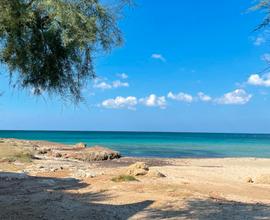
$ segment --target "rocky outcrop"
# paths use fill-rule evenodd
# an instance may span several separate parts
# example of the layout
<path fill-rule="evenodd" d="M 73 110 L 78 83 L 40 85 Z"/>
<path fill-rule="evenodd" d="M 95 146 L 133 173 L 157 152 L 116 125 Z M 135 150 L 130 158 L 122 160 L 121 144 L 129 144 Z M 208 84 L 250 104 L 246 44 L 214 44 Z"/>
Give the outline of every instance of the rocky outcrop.
<path fill-rule="evenodd" d="M 29 141 L 25 140 L 7 139 L 0 139 L 1 143 L 7 143 L 13 147 L 17 147 L 21 149 L 24 149 L 30 152 L 33 152 L 33 155 L 37 155 L 39 158 L 46 157 L 70 159 L 75 159 L 83 161 L 100 161 L 116 159 L 121 157 L 120 153 L 101 146 L 97 146 L 89 147 L 84 143 L 79 143 L 75 145 L 71 146 L 51 142 L 43 141 Z"/>
<path fill-rule="evenodd" d="M 97 146 L 89 147 L 84 143 L 79 143 L 73 146 L 62 145 L 58 144 L 49 146 L 48 144 L 42 145 L 41 143 L 39 146 L 35 144 L 33 148 L 37 155 L 44 156 L 57 158 L 74 159 L 84 161 L 100 161 L 116 159 L 121 157 L 120 153 L 107 148 L 101 146 Z"/>
<path fill-rule="evenodd" d="M 58 153 L 61 153 L 62 157 L 67 158 L 75 159 L 85 161 L 100 161 L 116 159 L 121 157 L 120 153 L 116 151 L 110 150 L 110 149 L 99 146 L 95 146 L 93 147 L 77 149 L 79 148 L 72 148 L 68 150 L 63 150 Z"/>

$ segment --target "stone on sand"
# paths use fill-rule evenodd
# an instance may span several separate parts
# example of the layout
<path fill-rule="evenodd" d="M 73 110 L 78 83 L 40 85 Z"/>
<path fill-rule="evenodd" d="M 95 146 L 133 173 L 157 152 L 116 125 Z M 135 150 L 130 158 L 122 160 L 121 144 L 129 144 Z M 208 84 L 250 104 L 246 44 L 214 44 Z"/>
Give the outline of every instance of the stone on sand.
<path fill-rule="evenodd" d="M 146 175 L 148 173 L 149 169 L 149 167 L 143 162 L 136 162 L 136 163 L 129 166 L 127 170 L 127 175 L 137 176 Z"/>
<path fill-rule="evenodd" d="M 78 169 L 74 175 L 72 175 L 76 178 L 80 178 L 78 179 L 85 178 L 90 178 L 88 177 L 92 178 L 96 176 L 96 175 L 95 173 L 88 171 L 90 170 L 85 170 L 79 169 L 79 171 Z"/>
<path fill-rule="evenodd" d="M 156 178 L 162 178 L 166 177 L 164 174 L 155 169 L 150 169 L 147 174 L 146 176 Z"/>
<path fill-rule="evenodd" d="M 245 180 L 246 183 L 254 183 L 254 180 L 250 177 L 246 177 Z"/>

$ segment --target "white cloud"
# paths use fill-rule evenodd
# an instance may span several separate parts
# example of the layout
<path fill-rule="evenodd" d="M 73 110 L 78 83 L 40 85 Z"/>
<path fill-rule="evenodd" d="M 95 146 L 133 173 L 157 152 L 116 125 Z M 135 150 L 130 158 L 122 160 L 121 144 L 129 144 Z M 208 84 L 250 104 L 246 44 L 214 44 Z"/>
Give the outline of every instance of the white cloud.
<path fill-rule="evenodd" d="M 114 99 L 108 99 L 103 101 L 101 105 L 106 108 L 119 109 L 121 109 L 126 108 L 131 110 L 135 110 L 135 106 L 136 106 L 138 102 L 136 97 L 132 96 L 125 97 L 119 96 Z"/>
<path fill-rule="evenodd" d="M 166 60 L 163 56 L 162 54 L 153 54 L 152 53 L 151 58 L 163 61 L 164 62 L 166 62 Z"/>
<path fill-rule="evenodd" d="M 245 90 L 241 89 L 237 89 L 233 91 L 225 94 L 220 98 L 216 99 L 216 101 L 218 104 L 231 105 L 229 104 L 242 105 L 248 103 L 252 97 L 252 95 L 247 93 Z"/>
<path fill-rule="evenodd" d="M 143 98 L 142 97 L 139 101 L 143 104 L 149 107 L 161 107 L 159 108 L 165 109 L 166 107 L 166 98 L 163 96 L 161 96 L 159 97 L 154 94 L 151 94 L 150 96 Z"/>
<path fill-rule="evenodd" d="M 270 54 L 268 53 L 264 53 L 266 54 L 263 54 L 261 58 L 263 61 L 270 62 Z"/>
<path fill-rule="evenodd" d="M 200 100 L 204 102 L 208 102 L 212 100 L 212 98 L 211 97 L 207 95 L 202 92 L 199 92 L 198 95 L 199 100 Z"/>
<path fill-rule="evenodd" d="M 129 83 L 127 82 L 123 82 L 119 80 L 114 81 L 112 83 L 112 87 L 115 88 L 125 87 L 129 87 Z"/>
<path fill-rule="evenodd" d="M 174 100 L 186 102 L 191 103 L 193 101 L 193 97 L 189 94 L 188 94 L 181 92 L 177 94 L 173 94 L 172 92 L 169 92 L 167 96 L 169 98 Z"/>
<path fill-rule="evenodd" d="M 259 46 L 265 43 L 266 41 L 267 40 L 263 37 L 258 37 L 254 40 L 254 44 L 255 46 Z"/>
<path fill-rule="evenodd" d="M 129 87 L 129 83 L 127 82 L 123 82 L 119 80 L 115 80 L 117 81 L 112 81 L 114 82 L 110 83 L 103 81 L 102 82 L 96 81 L 95 80 L 94 85 L 93 87 L 99 89 L 105 90 L 115 88 L 125 87 Z"/>
<path fill-rule="evenodd" d="M 247 83 L 251 85 L 260 86 L 270 87 L 270 73 L 266 74 L 262 76 L 258 75 L 259 74 L 254 74 L 250 75 L 250 77 L 248 79 Z"/>
<path fill-rule="evenodd" d="M 109 83 L 103 82 L 95 83 L 97 82 L 95 82 L 93 87 L 96 88 L 104 90 L 109 89 L 113 88 L 112 87 Z"/>
<path fill-rule="evenodd" d="M 127 79 L 128 77 L 129 76 L 125 73 L 120 73 L 116 75 L 118 76 L 117 77 L 121 78 L 122 79 Z"/>

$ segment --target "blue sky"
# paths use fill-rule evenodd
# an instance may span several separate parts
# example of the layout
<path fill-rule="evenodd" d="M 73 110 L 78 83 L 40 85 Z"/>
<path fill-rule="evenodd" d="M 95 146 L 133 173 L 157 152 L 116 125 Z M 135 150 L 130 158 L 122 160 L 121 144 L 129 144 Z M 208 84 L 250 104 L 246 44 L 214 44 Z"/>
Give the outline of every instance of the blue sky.
<path fill-rule="evenodd" d="M 59 98 L 37 97 L 33 96 L 30 91 L 19 91 L 8 86 L 8 76 L 4 66 L 1 65 L 0 88 L 5 93 L 0 99 L 0 129 L 79 130 L 167 131 L 233 132 L 247 132 L 270 133 L 270 75 L 266 73 L 255 74 L 266 67 L 266 60 L 270 61 L 267 31 L 257 32 L 251 32 L 263 18 L 263 14 L 256 12 L 246 13 L 254 1 L 240 0 L 223 0 L 214 5 L 212 0 L 166 1 L 156 1 L 136 0 L 137 6 L 126 10 L 124 19 L 120 23 L 126 43 L 120 48 L 114 49 L 110 55 L 99 54 L 95 61 L 96 69 L 99 79 L 91 83 L 83 92 L 87 102 L 76 107 L 62 103 Z"/>

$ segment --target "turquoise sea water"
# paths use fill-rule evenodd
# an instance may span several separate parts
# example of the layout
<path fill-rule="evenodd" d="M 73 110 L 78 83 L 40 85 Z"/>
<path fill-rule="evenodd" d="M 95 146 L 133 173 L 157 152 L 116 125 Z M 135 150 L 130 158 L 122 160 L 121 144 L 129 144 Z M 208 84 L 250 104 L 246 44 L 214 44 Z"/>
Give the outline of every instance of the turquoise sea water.
<path fill-rule="evenodd" d="M 270 134 L 255 134 L 201 133 L 169 133 L 147 132 L 109 132 L 75 131 L 0 131 L 0 138 L 13 138 L 33 140 L 44 140 L 63 143 L 66 144 L 74 144 L 79 142 L 83 142 L 89 145 L 102 145 L 121 152 L 125 156 L 148 157 L 171 157 L 175 158 L 182 157 L 248 157 L 261 157 L 270 158 Z"/>

